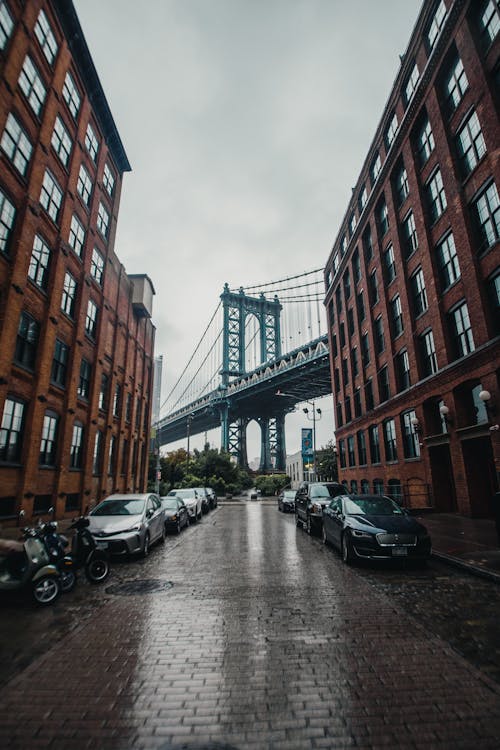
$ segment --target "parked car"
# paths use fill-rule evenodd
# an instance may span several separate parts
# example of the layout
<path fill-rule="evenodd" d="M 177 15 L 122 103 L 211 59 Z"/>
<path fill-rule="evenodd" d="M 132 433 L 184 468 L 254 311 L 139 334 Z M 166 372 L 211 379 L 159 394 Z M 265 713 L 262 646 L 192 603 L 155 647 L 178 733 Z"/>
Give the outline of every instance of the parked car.
<path fill-rule="evenodd" d="M 295 510 L 295 502 L 296 490 L 287 489 L 281 491 L 278 496 L 278 510 L 284 512 L 289 512 L 293 513 Z"/>
<path fill-rule="evenodd" d="M 306 529 L 309 534 L 315 533 L 320 535 L 322 528 L 323 510 L 330 502 L 333 497 L 346 493 L 346 489 L 344 485 L 332 482 L 303 482 L 299 487 L 295 499 L 295 518 L 297 526 L 301 525 Z"/>
<path fill-rule="evenodd" d="M 202 499 L 195 489 L 191 488 L 186 488 L 184 489 L 173 489 L 168 493 L 167 497 L 177 497 L 183 500 L 187 508 L 190 521 L 195 522 L 202 518 Z"/>
<path fill-rule="evenodd" d="M 217 496 L 215 492 L 212 488 L 208 487 L 206 488 L 209 499 L 210 506 L 211 510 L 216 508 L 218 503 L 217 498 Z"/>
<path fill-rule="evenodd" d="M 167 531 L 174 530 L 178 535 L 183 528 L 189 525 L 189 517 L 187 508 L 183 500 L 175 496 L 173 497 L 169 497 L 165 496 L 160 498 L 165 514 L 165 527 Z"/>
<path fill-rule="evenodd" d="M 389 497 L 377 495 L 356 495 L 352 494 L 335 497 L 324 511 L 323 518 L 323 540 L 325 544 L 330 543 L 340 550 L 345 563 L 349 564 L 358 559 L 409 559 L 426 561 L 431 553 L 431 540 L 426 528 L 412 517 L 408 512 Z"/>
<path fill-rule="evenodd" d="M 209 512 L 210 508 L 210 503 L 208 493 L 206 488 L 202 487 L 196 487 L 195 490 L 201 498 L 202 504 L 202 513 L 205 514 Z"/>
<path fill-rule="evenodd" d="M 119 555 L 140 554 L 145 557 L 149 552 L 150 546 L 157 541 L 165 542 L 165 515 L 159 496 L 153 493 L 145 494 L 118 494 L 112 495 L 100 502 L 89 514 L 89 531 L 95 539 L 99 548 L 107 549 L 112 555 Z"/>

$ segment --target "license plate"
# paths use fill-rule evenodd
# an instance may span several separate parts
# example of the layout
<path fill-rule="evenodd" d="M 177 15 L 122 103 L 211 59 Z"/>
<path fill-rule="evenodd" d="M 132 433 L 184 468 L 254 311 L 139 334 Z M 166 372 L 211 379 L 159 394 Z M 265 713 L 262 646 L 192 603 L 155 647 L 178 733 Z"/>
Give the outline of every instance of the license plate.
<path fill-rule="evenodd" d="M 97 541 L 96 543 L 98 548 L 101 549 L 107 549 L 108 547 L 108 542 L 104 541 Z"/>
<path fill-rule="evenodd" d="M 393 547 L 392 550 L 392 555 L 395 556 L 407 556 L 408 552 L 407 548 L 405 547 Z"/>

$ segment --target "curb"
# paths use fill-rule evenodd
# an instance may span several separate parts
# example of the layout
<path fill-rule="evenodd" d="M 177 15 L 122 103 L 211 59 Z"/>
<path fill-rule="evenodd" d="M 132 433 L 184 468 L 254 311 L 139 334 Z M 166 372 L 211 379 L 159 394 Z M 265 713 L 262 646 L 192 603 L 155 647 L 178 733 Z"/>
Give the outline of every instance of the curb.
<path fill-rule="evenodd" d="M 463 570 L 475 576 L 487 579 L 500 585 L 500 574 L 496 573 L 495 572 L 475 565 L 444 553 L 433 550 L 431 554 L 434 557 L 444 562 L 445 563 Z"/>

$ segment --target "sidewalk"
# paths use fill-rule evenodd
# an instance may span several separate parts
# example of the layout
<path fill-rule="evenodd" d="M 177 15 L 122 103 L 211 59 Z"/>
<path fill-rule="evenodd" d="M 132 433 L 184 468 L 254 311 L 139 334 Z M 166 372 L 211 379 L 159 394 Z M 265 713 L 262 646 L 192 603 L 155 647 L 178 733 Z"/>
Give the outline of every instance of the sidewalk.
<path fill-rule="evenodd" d="M 475 519 L 453 514 L 444 514 L 432 513 L 420 515 L 416 512 L 415 516 L 428 530 L 432 539 L 432 552 L 434 556 L 444 561 L 463 568 L 475 574 L 500 583 L 500 547 L 494 521 L 490 519 Z"/>

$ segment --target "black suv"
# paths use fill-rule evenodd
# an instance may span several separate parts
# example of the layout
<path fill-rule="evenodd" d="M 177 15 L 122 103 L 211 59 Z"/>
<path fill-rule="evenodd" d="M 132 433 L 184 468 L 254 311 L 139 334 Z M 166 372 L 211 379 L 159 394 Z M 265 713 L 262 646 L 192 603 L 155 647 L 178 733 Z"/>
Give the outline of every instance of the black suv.
<path fill-rule="evenodd" d="M 322 530 L 323 518 L 323 509 L 328 506 L 332 499 L 337 496 L 346 494 L 346 487 L 342 484 L 331 482 L 303 482 L 298 488 L 295 500 L 295 514 L 296 526 L 302 525 L 306 529 L 309 534 L 315 533 L 320 534 Z"/>

